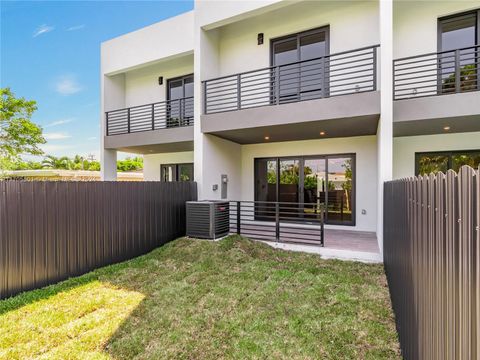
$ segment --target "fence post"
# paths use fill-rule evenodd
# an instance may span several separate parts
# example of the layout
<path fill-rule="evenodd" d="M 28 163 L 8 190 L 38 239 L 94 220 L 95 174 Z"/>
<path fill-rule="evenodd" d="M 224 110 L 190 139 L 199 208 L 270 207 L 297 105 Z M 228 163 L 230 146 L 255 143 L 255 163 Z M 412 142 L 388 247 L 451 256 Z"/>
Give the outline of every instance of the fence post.
<path fill-rule="evenodd" d="M 106 114 L 106 135 L 109 136 L 109 126 L 108 122 L 109 122 L 108 116 L 108 112 L 104 113 Z"/>
<path fill-rule="evenodd" d="M 127 111 L 127 132 L 130 133 L 130 108 L 128 108 Z"/>
<path fill-rule="evenodd" d="M 241 202 L 239 201 L 237 201 L 237 219 L 237 234 L 240 235 L 241 231 Z"/>
<path fill-rule="evenodd" d="M 461 83 L 460 79 L 461 75 L 460 66 L 460 54 L 458 49 L 456 50 L 455 51 L 455 92 L 460 92 Z"/>
<path fill-rule="evenodd" d="M 208 113 L 207 104 L 207 83 L 205 80 L 203 83 L 203 103 L 204 107 L 203 111 L 205 115 L 206 114 Z"/>
<path fill-rule="evenodd" d="M 241 108 L 241 74 L 237 74 L 237 109 L 240 110 Z"/>
<path fill-rule="evenodd" d="M 275 217 L 276 227 L 275 232 L 276 240 L 278 243 L 280 236 L 280 227 L 279 220 L 280 222 L 279 215 L 279 204 L 277 201 L 275 204 Z"/>
<path fill-rule="evenodd" d="M 319 211 L 321 211 L 321 216 L 320 218 L 321 222 L 320 227 L 321 225 L 320 232 L 320 246 L 323 247 L 324 247 L 324 210 L 323 208 Z"/>
<path fill-rule="evenodd" d="M 376 91 L 377 89 L 377 47 L 374 47 L 373 50 L 373 91 Z"/>
<path fill-rule="evenodd" d="M 275 69 L 275 90 L 276 104 L 279 105 L 280 95 L 280 70 L 279 66 L 276 66 Z"/>
<path fill-rule="evenodd" d="M 155 128 L 154 121 L 154 104 L 152 104 L 151 109 L 152 114 L 151 115 L 152 130 L 156 129 Z"/>

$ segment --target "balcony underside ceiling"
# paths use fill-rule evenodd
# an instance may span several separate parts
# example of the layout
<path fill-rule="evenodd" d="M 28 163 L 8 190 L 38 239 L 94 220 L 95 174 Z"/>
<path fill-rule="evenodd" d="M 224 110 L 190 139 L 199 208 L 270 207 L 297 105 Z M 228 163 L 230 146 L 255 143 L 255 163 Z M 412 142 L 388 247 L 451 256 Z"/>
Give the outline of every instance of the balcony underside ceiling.
<path fill-rule="evenodd" d="M 114 149 L 120 151 L 142 154 L 189 151 L 193 151 L 193 126 L 170 128 L 119 135 L 107 136 L 104 137 L 104 147 L 107 149 Z"/>
<path fill-rule="evenodd" d="M 351 118 L 306 122 L 301 124 L 294 124 L 267 126 L 234 130 L 212 132 L 210 133 L 223 138 L 241 144 L 250 144 L 270 142 L 308 140 L 314 139 L 357 136 L 370 135 L 376 134 L 379 116 L 377 115 L 364 116 Z M 264 137 L 269 137 L 268 142 Z M 325 135 L 319 133 L 324 131 Z"/>
<path fill-rule="evenodd" d="M 278 105 L 260 107 L 228 112 L 202 115 L 202 132 L 212 134 L 241 144 L 266 143 L 265 136 L 269 137 L 268 142 L 304 140 L 326 138 L 372 135 L 376 134 L 380 111 L 379 92 L 374 92 L 364 93 Z M 324 135 L 319 134 L 324 131 Z"/>
<path fill-rule="evenodd" d="M 400 100 L 394 102 L 394 122 L 393 130 L 394 136 L 409 136 L 448 133 L 471 132 L 480 131 L 480 92 L 476 92 L 434 96 L 421 98 Z M 447 131 L 443 128 L 450 127 Z"/>

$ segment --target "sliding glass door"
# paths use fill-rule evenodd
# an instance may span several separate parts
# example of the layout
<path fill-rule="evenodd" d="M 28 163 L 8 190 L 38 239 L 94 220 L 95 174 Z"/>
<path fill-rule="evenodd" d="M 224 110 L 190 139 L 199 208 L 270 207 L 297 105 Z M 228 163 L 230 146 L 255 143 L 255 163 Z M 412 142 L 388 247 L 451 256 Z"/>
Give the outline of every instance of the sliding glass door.
<path fill-rule="evenodd" d="M 167 97 L 168 103 L 167 112 L 167 127 L 184 126 L 189 125 L 193 118 L 193 93 L 194 89 L 193 82 L 193 74 L 167 80 Z"/>
<path fill-rule="evenodd" d="M 355 155 L 334 155 L 322 156 L 313 156 L 260 159 L 255 159 L 255 201 L 278 201 L 284 203 L 291 203 L 300 217 L 305 213 L 319 212 L 322 208 L 326 210 L 326 222 L 331 224 L 354 225 L 354 167 Z M 261 217 L 263 213 L 257 208 L 257 218 Z M 292 203 L 305 204 L 300 207 Z"/>
<path fill-rule="evenodd" d="M 328 36 L 329 32 L 328 26 L 318 29 L 291 35 L 277 39 L 272 40 L 271 49 L 272 53 L 271 57 L 272 66 L 280 66 L 279 73 L 274 75 L 280 77 L 273 81 L 272 88 L 275 89 L 273 98 L 280 103 L 320 98 L 327 96 L 328 78 L 328 71 L 324 70 L 328 68 L 328 60 L 323 57 L 329 54 Z"/>

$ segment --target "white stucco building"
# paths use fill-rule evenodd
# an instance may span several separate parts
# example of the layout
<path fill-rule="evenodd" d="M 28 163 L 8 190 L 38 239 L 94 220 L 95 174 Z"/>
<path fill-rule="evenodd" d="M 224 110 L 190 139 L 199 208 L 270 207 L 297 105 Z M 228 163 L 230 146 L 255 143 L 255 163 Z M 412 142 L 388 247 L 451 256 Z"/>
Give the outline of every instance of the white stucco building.
<path fill-rule="evenodd" d="M 104 179 L 112 180 L 116 177 L 115 163 L 117 150 L 144 154 L 145 180 L 163 181 L 196 179 L 200 199 L 215 199 L 326 203 L 326 228 L 374 233 L 382 250 L 382 197 L 384 181 L 434 170 L 444 170 L 480 161 L 480 78 L 479 74 L 480 8 L 478 1 L 403 1 L 399 0 L 355 1 L 203 1 L 197 0 L 194 10 L 105 42 L 101 45 L 102 167 Z"/>

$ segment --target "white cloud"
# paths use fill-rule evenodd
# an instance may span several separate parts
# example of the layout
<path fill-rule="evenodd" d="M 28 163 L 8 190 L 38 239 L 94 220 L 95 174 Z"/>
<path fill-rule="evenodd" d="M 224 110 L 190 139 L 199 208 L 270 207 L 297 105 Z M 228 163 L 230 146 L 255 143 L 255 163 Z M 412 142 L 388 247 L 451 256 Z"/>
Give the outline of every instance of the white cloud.
<path fill-rule="evenodd" d="M 44 126 L 46 127 L 52 127 L 61 125 L 73 122 L 73 119 L 61 119 L 63 120 L 54 121 Z"/>
<path fill-rule="evenodd" d="M 51 26 L 45 24 L 41 24 L 33 33 L 33 36 L 34 38 L 40 35 L 50 32 L 54 30 L 54 28 L 55 27 Z"/>
<path fill-rule="evenodd" d="M 70 135 L 66 133 L 44 133 L 43 136 L 46 140 L 61 140 L 71 138 L 71 135 Z"/>
<path fill-rule="evenodd" d="M 95 140 L 98 138 L 94 136 L 92 137 L 88 137 L 87 140 Z"/>
<path fill-rule="evenodd" d="M 55 87 L 56 91 L 62 95 L 71 95 L 77 93 L 83 89 L 77 81 L 75 76 L 71 75 L 65 75 L 61 77 L 60 77 L 55 84 Z"/>
<path fill-rule="evenodd" d="M 82 24 L 78 25 L 72 26 L 66 29 L 66 31 L 75 31 L 80 30 L 85 28 L 85 24 Z"/>

